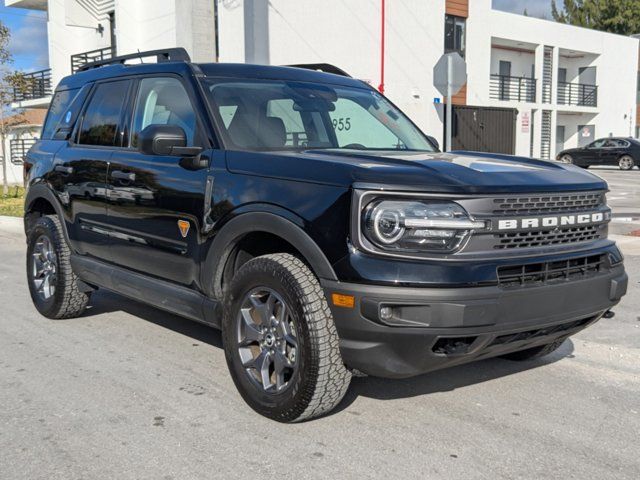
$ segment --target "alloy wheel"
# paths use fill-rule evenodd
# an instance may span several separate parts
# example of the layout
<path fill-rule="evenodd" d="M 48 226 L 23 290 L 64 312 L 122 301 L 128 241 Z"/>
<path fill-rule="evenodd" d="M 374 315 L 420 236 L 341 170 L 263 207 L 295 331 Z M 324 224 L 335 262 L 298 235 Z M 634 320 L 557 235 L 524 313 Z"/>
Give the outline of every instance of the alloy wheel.
<path fill-rule="evenodd" d="M 629 170 L 633 168 L 634 164 L 634 163 L 633 159 L 627 156 L 625 156 L 619 159 L 619 167 L 623 170 Z"/>
<path fill-rule="evenodd" d="M 237 325 L 237 337 L 238 352 L 243 366 L 249 378 L 255 386 L 270 394 L 280 393 L 286 389 L 298 368 L 298 339 L 291 309 L 285 302 L 281 296 L 271 289 L 260 287 L 249 292 L 245 297 L 238 312 Z"/>
<path fill-rule="evenodd" d="M 55 251 L 49 238 L 42 234 L 36 241 L 33 249 L 32 258 L 32 279 L 36 292 L 42 300 L 47 300 L 55 294 L 57 279 L 57 259 Z"/>

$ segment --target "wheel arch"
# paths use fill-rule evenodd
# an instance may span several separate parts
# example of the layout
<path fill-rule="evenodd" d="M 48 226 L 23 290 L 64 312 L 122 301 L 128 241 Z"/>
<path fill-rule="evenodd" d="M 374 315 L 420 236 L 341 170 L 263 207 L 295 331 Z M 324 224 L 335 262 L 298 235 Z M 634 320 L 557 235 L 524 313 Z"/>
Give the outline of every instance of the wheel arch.
<path fill-rule="evenodd" d="M 37 184 L 29 187 L 25 200 L 24 226 L 27 237 L 32 226 L 39 217 L 46 215 L 57 215 L 60 221 L 65 239 L 69 245 L 69 238 L 63 213 L 58 200 L 53 192 L 46 186 L 42 184 Z"/>
<path fill-rule="evenodd" d="M 301 228 L 302 222 L 294 223 L 294 219 L 289 219 L 276 213 L 260 211 L 243 213 L 228 221 L 215 236 L 207 252 L 202 273 L 203 286 L 206 292 L 216 298 L 220 299 L 224 296 L 225 273 L 230 266 L 231 260 L 235 261 L 238 250 L 248 238 L 254 241 L 272 240 L 280 247 L 278 251 L 271 251 L 266 245 L 261 246 L 266 250 L 261 254 L 272 253 L 291 253 L 299 257 L 307 264 L 317 277 L 337 281 L 335 273 L 330 263 L 316 242 Z"/>

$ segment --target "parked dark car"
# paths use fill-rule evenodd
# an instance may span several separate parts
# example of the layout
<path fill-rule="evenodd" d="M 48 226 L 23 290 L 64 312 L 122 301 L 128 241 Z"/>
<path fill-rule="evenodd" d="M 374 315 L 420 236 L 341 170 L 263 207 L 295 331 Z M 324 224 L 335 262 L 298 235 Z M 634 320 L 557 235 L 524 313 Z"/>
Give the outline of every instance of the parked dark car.
<path fill-rule="evenodd" d="M 585 168 L 592 166 L 603 165 L 617 165 L 622 170 L 630 170 L 635 166 L 640 165 L 640 143 L 637 139 L 629 138 L 610 137 L 599 139 L 583 147 L 564 150 L 557 154 L 556 159 L 561 162 L 573 164 Z"/>
<path fill-rule="evenodd" d="M 105 289 L 221 329 L 227 364 L 238 390 L 249 405 L 263 415 L 281 421 L 298 421 L 324 414 L 340 403 L 355 373 L 399 379 L 488 357 L 528 360 L 556 351 L 568 337 L 610 315 L 628 287 L 622 254 L 608 235 L 611 212 L 606 202 L 607 182 L 573 165 L 512 156 L 465 152 L 442 153 L 396 106 L 369 85 L 345 75 L 315 71 L 317 66 L 303 68 L 192 63 L 183 49 L 119 57 L 87 66 L 81 72 L 63 79 L 56 89 L 40 141 L 30 149 L 25 215 L 28 285 L 36 309 L 53 320 L 81 316 L 96 289 Z M 156 55 L 158 63 L 126 65 L 127 59 Z M 77 191 L 87 181 L 106 188 Z"/>

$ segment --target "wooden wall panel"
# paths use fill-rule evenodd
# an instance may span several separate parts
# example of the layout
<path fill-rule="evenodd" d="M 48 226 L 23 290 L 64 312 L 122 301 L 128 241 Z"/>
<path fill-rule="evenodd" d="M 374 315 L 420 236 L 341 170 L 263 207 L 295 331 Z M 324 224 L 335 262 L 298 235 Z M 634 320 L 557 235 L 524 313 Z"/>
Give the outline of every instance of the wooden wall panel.
<path fill-rule="evenodd" d="M 446 0 L 445 6 L 445 10 L 446 14 L 467 18 L 468 17 L 468 13 L 469 7 L 468 9 L 469 0 Z"/>
<path fill-rule="evenodd" d="M 458 93 L 452 96 L 452 105 L 466 105 L 467 103 L 467 85 L 465 84 L 460 90 Z"/>

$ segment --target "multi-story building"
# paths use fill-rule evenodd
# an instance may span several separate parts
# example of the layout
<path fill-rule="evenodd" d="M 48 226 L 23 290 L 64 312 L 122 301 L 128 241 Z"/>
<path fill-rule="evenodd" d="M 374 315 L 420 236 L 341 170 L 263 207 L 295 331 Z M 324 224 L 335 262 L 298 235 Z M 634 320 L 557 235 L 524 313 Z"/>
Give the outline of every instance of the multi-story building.
<path fill-rule="evenodd" d="M 283 65 L 318 63 L 330 63 L 375 86 L 383 85 L 385 93 L 420 126 L 443 143 L 443 99 L 433 85 L 433 66 L 444 52 L 457 51 L 467 60 L 468 83 L 453 98 L 456 113 L 454 145 L 467 146 L 461 138 L 476 139 L 472 148 L 551 158 L 561 149 L 585 144 L 598 136 L 633 136 L 636 125 L 636 86 L 639 40 L 491 9 L 491 0 L 387 0 L 383 18 L 382 0 L 5 0 L 8 6 L 48 10 L 50 72 L 37 72 L 36 98 L 23 98 L 18 105 L 43 107 L 48 103 L 51 87 L 62 77 L 90 60 L 151 49 L 184 46 L 195 61 L 249 62 Z"/>

